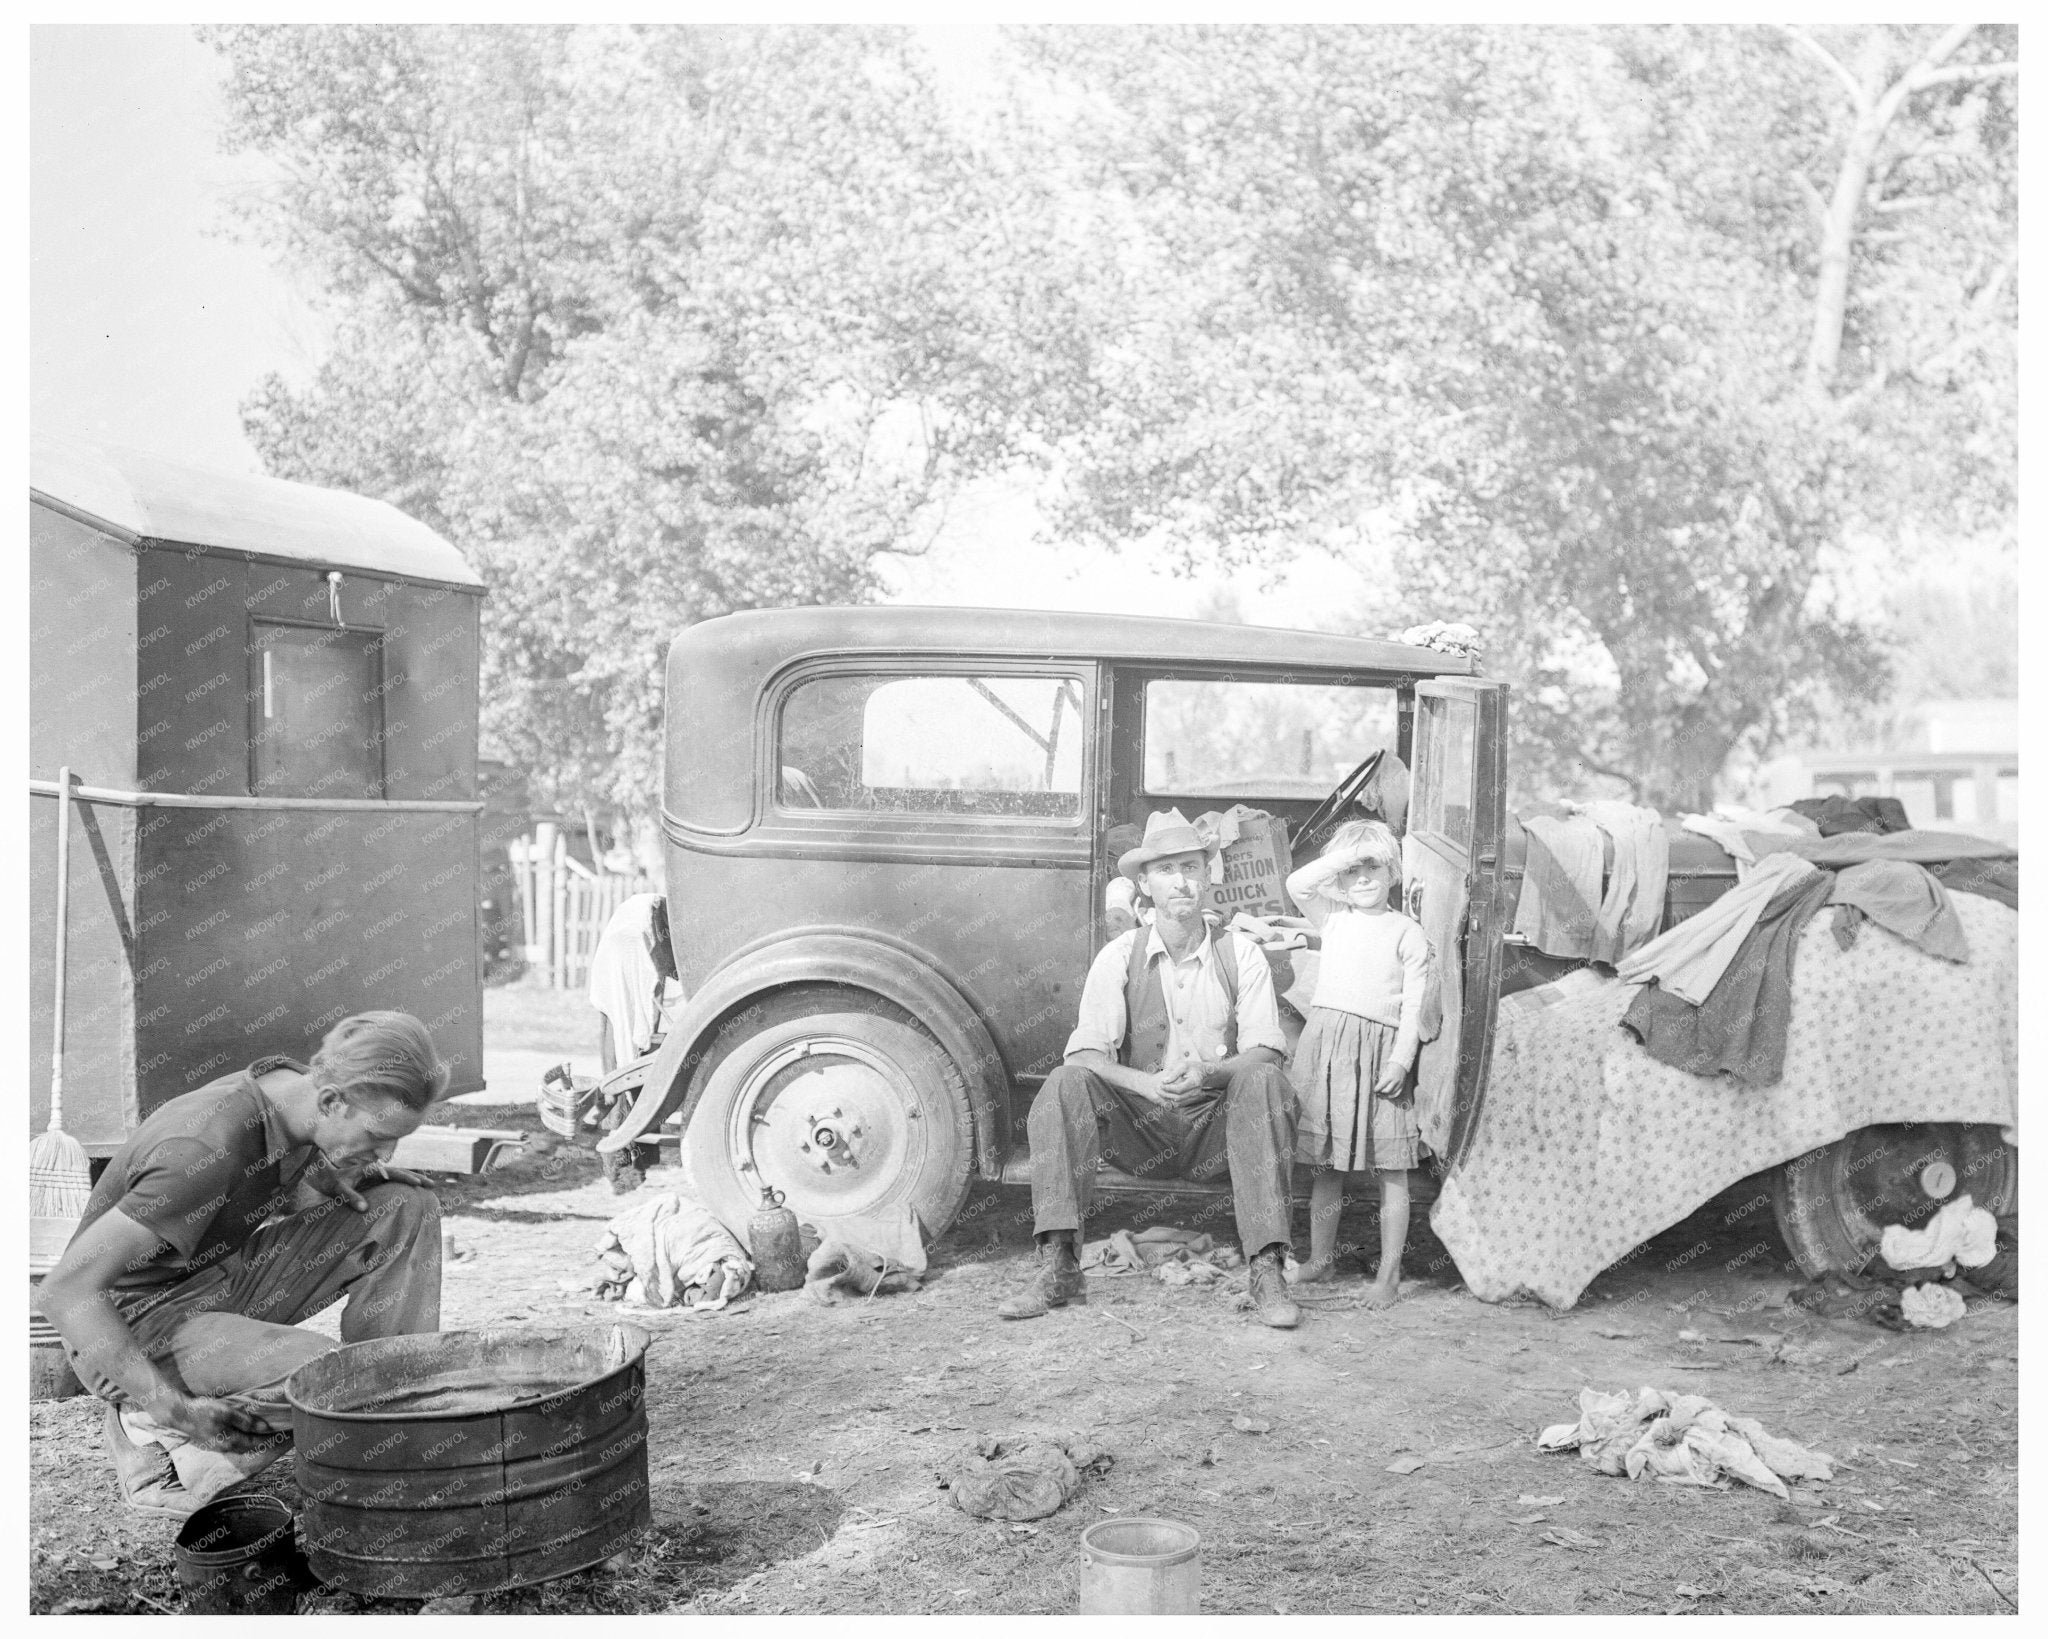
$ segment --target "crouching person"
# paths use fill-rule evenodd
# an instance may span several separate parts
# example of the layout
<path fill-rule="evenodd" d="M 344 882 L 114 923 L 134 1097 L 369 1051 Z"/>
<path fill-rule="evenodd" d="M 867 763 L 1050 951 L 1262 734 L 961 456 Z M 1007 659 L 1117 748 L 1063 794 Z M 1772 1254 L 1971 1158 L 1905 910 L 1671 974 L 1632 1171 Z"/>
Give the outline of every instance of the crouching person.
<path fill-rule="evenodd" d="M 162 1105 L 109 1160 L 70 1245 L 42 1284 L 41 1304 L 85 1386 L 106 1402 L 103 1435 L 124 1499 L 138 1512 L 179 1519 L 284 1453 L 291 1437 L 283 1382 L 296 1367 L 336 1347 L 331 1339 L 297 1325 L 345 1296 L 340 1329 L 345 1342 L 439 1330 L 441 1272 L 438 1202 L 423 1180 L 383 1164 L 446 1085 L 447 1075 L 422 1022 L 405 1012 L 373 1012 L 341 1020 L 327 1035 L 310 1066 L 274 1056 Z"/>
<path fill-rule="evenodd" d="M 1032 1318 L 1085 1297 L 1077 1245 L 1092 1202 L 1094 1176 L 1101 1159 L 1136 1177 L 1229 1182 L 1256 1311 L 1268 1326 L 1294 1327 L 1301 1313 L 1286 1292 L 1282 1270 L 1290 1239 L 1291 1169 L 1295 1141 L 1292 1092 L 1281 1068 L 1286 1050 L 1266 958 L 1250 939 L 1206 924 L 1201 907 L 1213 847 L 1176 812 L 1152 816 L 1141 844 L 1120 856 L 1119 869 L 1151 900 L 1155 917 L 1105 944 L 1088 972 L 1064 1063 L 1052 1072 L 1034 1100 L 1028 1121 L 1039 1266 L 1030 1286 L 999 1306 L 1005 1319 Z"/>

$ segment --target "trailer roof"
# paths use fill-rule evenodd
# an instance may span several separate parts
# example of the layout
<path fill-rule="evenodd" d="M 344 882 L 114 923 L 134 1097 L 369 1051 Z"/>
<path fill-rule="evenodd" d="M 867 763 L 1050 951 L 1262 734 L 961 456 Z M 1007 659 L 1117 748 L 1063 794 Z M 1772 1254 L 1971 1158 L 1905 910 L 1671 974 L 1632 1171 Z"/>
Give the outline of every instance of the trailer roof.
<path fill-rule="evenodd" d="M 166 460 L 129 450 L 67 439 L 43 438 L 31 441 L 31 496 L 133 545 L 145 541 L 240 553 L 477 589 L 484 584 L 455 547 L 438 533 L 387 503 L 364 496 L 274 478 L 237 474 Z"/>
<path fill-rule="evenodd" d="M 1033 657 L 1104 658 L 1130 663 L 1283 666 L 1427 675 L 1470 674 L 1470 660 L 1424 647 L 1368 638 L 1285 628 L 1132 615 L 963 607 L 861 605 L 797 607 L 740 612 L 691 625 L 676 639 L 678 650 L 691 655 L 691 670 L 706 662 L 764 677 L 789 661 L 810 655 L 878 651 L 952 653 L 961 651 Z"/>

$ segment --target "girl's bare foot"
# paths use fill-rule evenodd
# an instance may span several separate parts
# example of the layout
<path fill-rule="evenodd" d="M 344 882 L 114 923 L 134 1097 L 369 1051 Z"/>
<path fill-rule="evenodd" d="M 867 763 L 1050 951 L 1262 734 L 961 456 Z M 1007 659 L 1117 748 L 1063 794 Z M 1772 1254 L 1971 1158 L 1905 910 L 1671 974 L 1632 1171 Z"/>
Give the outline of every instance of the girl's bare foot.
<path fill-rule="evenodd" d="M 1334 1273 L 1334 1258 L 1305 1261 L 1298 1264 L 1291 1278 L 1293 1285 L 1321 1282 L 1331 1279 Z"/>
<path fill-rule="evenodd" d="M 1362 1300 L 1363 1307 L 1370 1309 L 1383 1309 L 1391 1306 L 1398 1300 L 1398 1276 L 1392 1282 L 1376 1280 L 1367 1291 Z"/>

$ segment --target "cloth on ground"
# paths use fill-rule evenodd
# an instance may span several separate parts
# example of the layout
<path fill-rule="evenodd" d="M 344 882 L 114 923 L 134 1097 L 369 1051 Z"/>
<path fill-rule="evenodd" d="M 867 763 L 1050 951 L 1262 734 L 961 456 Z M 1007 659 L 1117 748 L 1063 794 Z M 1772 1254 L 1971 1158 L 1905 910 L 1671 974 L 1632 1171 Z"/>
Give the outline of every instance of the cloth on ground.
<path fill-rule="evenodd" d="M 1896 938 L 1867 938 L 1843 952 L 1820 923 L 1807 928 L 1794 972 L 1783 1078 L 1763 1091 L 1671 1069 L 1616 1027 L 1632 996 L 1628 985 L 1609 979 L 1578 998 L 1500 1019 L 1486 1091 L 1466 1151 L 1432 1207 L 1430 1221 L 1475 1297 L 1495 1302 L 1526 1292 L 1555 1307 L 1570 1307 L 1600 1271 L 1735 1182 L 1866 1126 L 1905 1122 L 1972 1122 L 2006 1126 L 2016 1121 L 2018 983 L 2016 913 L 1988 899 L 1963 894 L 1955 901 L 1974 955 L 1968 965 L 1943 962 Z"/>
<path fill-rule="evenodd" d="M 1912 828 L 1901 801 L 1894 797 L 1872 796 L 1853 798 L 1833 794 L 1825 797 L 1803 799 L 1790 804 L 1792 811 L 1814 821 L 1822 837 L 1855 833 L 1898 833 Z"/>
<path fill-rule="evenodd" d="M 1598 960 L 1612 965 L 1656 936 L 1662 925 L 1669 861 L 1669 841 L 1657 811 L 1618 801 L 1598 801 L 1585 804 L 1581 812 L 1613 840 L 1613 863 L 1599 908 L 1592 955 Z"/>
<path fill-rule="evenodd" d="M 1637 1479 L 1647 1473 L 1667 1483 L 1717 1486 L 1724 1474 L 1788 1500 L 1787 1479 L 1832 1480 L 1832 1457 L 1771 1434 L 1754 1418 L 1732 1416 L 1705 1397 L 1643 1387 L 1636 1395 L 1581 1389 L 1579 1422 L 1552 1425 L 1536 1436 L 1543 1450 L 1578 1450 L 1581 1458 L 1601 1473 Z"/>
<path fill-rule="evenodd" d="M 742 1293 L 753 1278 L 753 1266 L 739 1242 L 706 1208 L 676 1192 L 668 1192 L 607 1222 L 596 1248 L 600 1257 L 611 1268 L 628 1304 L 657 1308 L 718 1309 Z"/>
<path fill-rule="evenodd" d="M 901 1201 L 893 1207 L 859 1217 L 833 1221 L 819 1231 L 820 1240 L 807 1261 L 805 1289 L 816 1300 L 830 1305 L 848 1294 L 866 1297 L 918 1288 L 928 1265 L 920 1224 L 910 1204 Z"/>
<path fill-rule="evenodd" d="M 1925 830 L 1911 830 L 1885 835 L 1853 833 L 1810 839 L 1757 836 L 1752 839 L 1760 861 L 1766 856 L 1786 851 L 1824 868 L 1835 869 L 1872 859 L 1909 860 L 1932 867 L 1965 860 L 2017 860 L 2017 850 L 2009 845 L 1963 833 Z"/>
<path fill-rule="evenodd" d="M 1998 1225 L 1991 1212 L 1975 1206 L 1967 1193 L 1948 1202 L 1917 1231 L 1896 1223 L 1885 1226 L 1880 1241 L 1880 1253 L 1888 1264 L 1899 1270 L 1941 1268 L 1954 1263 L 1970 1269 L 1988 1263 L 1995 1251 Z"/>
<path fill-rule="evenodd" d="M 1526 843 L 1524 874 L 1516 911 L 1515 935 L 1551 956 L 1590 958 L 1595 954 L 1602 894 L 1604 851 L 1600 826 L 1582 815 L 1563 819 L 1531 814 L 1523 818 Z"/>
<path fill-rule="evenodd" d="M 937 1479 L 959 1509 L 979 1518 L 1027 1521 L 1053 1514 L 1076 1494 L 1085 1475 L 1106 1473 L 1114 1460 L 1109 1452 L 1084 1436 L 1062 1431 L 997 1437 L 979 1436 L 942 1466 Z"/>
<path fill-rule="evenodd" d="M 1218 1245 L 1209 1234 L 1168 1226 L 1154 1226 L 1136 1231 L 1120 1231 L 1083 1245 L 1078 1262 L 1085 1273 L 1105 1276 L 1150 1275 L 1168 1285 L 1211 1284 L 1242 1264 L 1242 1256 L 1235 1248 Z"/>
<path fill-rule="evenodd" d="M 1781 1076 L 1790 1014 L 1793 971 L 1801 933 L 1829 896 L 1833 879 L 1821 872 L 1814 879 L 1787 884 L 1772 898 L 1703 1005 L 1696 1005 L 1665 993 L 1655 981 L 1640 990 L 1621 1021 L 1658 1060 L 1698 1076 L 1725 1073 L 1753 1086 L 1769 1086 Z"/>
<path fill-rule="evenodd" d="M 1919 1286 L 1906 1288 L 1898 1299 L 1902 1317 L 1912 1327 L 1919 1329 L 1941 1329 L 1962 1318 L 1966 1312 L 1965 1299 L 1948 1287 L 1932 1281 Z"/>
<path fill-rule="evenodd" d="M 1618 976 L 1631 984 L 1645 984 L 1654 978 L 1666 994 L 1697 1005 L 1707 1000 L 1766 910 L 1786 887 L 1822 880 L 1816 867 L 1791 855 L 1773 856 L 1757 865 L 1748 878 L 1693 915 L 1681 921 L 1617 965 Z"/>
<path fill-rule="evenodd" d="M 2018 858 L 1987 858 L 1958 859 L 1929 867 L 1931 874 L 1951 892 L 1967 892 L 1990 898 L 2014 910 L 2018 908 Z"/>
<path fill-rule="evenodd" d="M 656 954 L 656 913 L 663 896 L 644 892 L 624 899 L 605 925 L 590 961 L 588 993 L 591 1006 L 602 1016 L 611 1037 L 615 1062 L 622 1066 L 646 1053 L 660 1025 L 664 969 Z"/>

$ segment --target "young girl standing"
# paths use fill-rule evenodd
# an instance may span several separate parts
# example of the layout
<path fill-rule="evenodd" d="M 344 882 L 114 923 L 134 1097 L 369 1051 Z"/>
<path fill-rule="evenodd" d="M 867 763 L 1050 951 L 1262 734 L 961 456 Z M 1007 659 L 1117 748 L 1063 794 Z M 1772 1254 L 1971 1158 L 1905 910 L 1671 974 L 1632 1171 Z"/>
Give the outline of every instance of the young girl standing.
<path fill-rule="evenodd" d="M 1310 1010 L 1288 1071 L 1298 1097 L 1296 1160 L 1317 1168 L 1311 1191 L 1310 1260 L 1299 1268 L 1297 1282 L 1325 1280 L 1332 1272 L 1346 1174 L 1377 1173 L 1380 1195 L 1381 1257 L 1366 1305 L 1380 1308 L 1396 1300 L 1409 1217 L 1409 1171 L 1418 1164 L 1419 1133 L 1410 1076 L 1420 1044 L 1420 1021 L 1428 970 L 1428 943 L 1421 926 L 1389 905 L 1399 874 L 1399 846 L 1390 829 L 1378 821 L 1360 820 L 1342 825 L 1317 859 L 1289 875 L 1286 890 L 1321 934 L 1321 961 Z"/>

